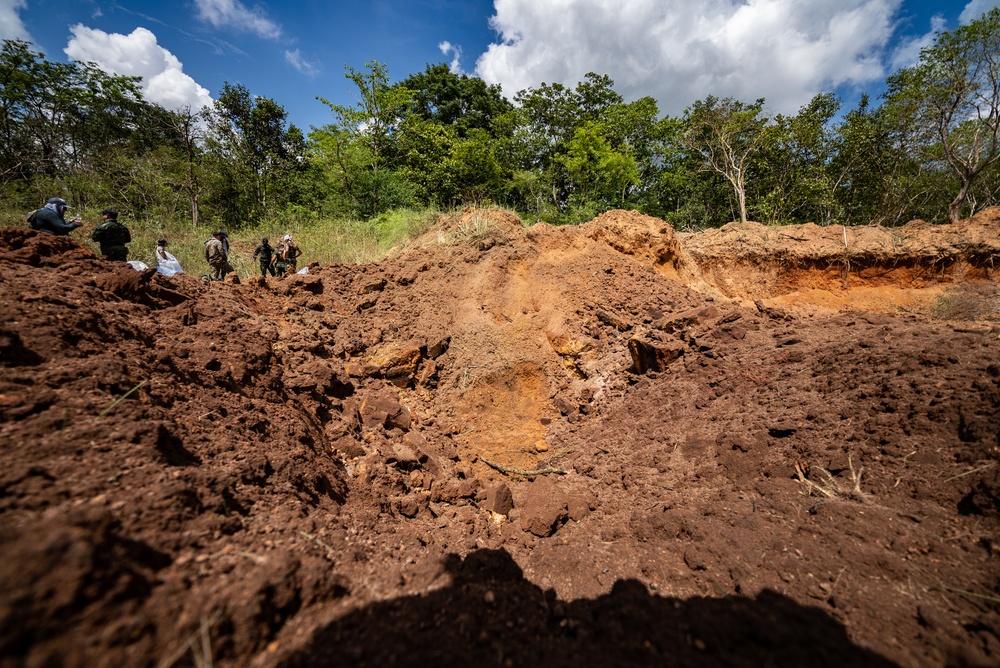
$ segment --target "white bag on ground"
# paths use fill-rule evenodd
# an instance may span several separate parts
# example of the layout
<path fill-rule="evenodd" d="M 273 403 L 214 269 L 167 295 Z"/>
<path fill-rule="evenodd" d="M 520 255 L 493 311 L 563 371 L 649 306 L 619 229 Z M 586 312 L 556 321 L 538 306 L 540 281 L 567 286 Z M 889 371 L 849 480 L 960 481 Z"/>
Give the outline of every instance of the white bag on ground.
<path fill-rule="evenodd" d="M 146 269 L 149 267 L 144 263 L 137 260 L 126 261 L 131 267 L 137 271 L 141 271 Z"/>
<path fill-rule="evenodd" d="M 167 257 L 166 259 L 160 258 L 158 260 L 157 271 L 166 276 L 172 276 L 177 273 L 184 273 L 179 263 L 173 255 L 169 253 L 164 253 Z"/>

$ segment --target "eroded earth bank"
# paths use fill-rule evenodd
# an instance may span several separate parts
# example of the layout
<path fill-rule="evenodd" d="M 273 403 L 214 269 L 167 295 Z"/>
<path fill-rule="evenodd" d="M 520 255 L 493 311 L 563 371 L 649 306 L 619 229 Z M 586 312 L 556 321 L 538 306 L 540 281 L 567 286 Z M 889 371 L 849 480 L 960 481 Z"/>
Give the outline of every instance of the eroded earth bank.
<path fill-rule="evenodd" d="M 612 211 L 578 228 L 532 227 L 499 210 L 463 210 L 380 264 L 323 266 L 283 280 L 207 283 L 187 274 L 169 278 L 102 261 L 73 241 L 17 228 L 0 233 L 0 666 L 654 665 L 997 665 L 1000 661 L 1000 574 L 997 539 L 1000 481 L 1000 209 L 951 226 L 915 222 L 898 229 L 739 225 L 688 235 L 634 212 Z"/>

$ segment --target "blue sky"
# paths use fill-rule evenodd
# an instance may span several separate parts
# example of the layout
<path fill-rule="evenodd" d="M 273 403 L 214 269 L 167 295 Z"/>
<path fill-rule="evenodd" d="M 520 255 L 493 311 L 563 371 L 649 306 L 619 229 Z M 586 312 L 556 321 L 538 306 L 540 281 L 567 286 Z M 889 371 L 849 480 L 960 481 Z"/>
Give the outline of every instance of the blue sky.
<path fill-rule="evenodd" d="M 508 97 L 525 88 L 558 81 L 572 87 L 589 71 L 609 75 L 626 101 L 652 95 L 663 113 L 679 114 L 694 101 L 710 95 L 735 97 L 748 101 L 765 96 L 769 111 L 792 114 L 818 92 L 835 91 L 851 105 L 861 91 L 879 92 L 888 72 L 913 63 L 921 47 L 930 44 L 936 31 L 951 30 L 995 6 L 1000 0 L 675 0 L 378 0 L 373 2 L 234 0 L 0 0 L 0 39 L 24 39 L 53 61 L 92 61 L 109 72 L 141 76 L 147 98 L 169 108 L 210 103 L 225 82 L 243 84 L 252 94 L 270 97 L 287 110 L 290 121 L 306 132 L 333 119 L 328 108 L 316 99 L 318 95 L 340 104 L 354 104 L 356 92 L 344 76 L 346 65 L 361 70 L 372 59 L 386 65 L 393 82 L 425 69 L 428 64 L 449 63 L 453 70 L 500 84 Z"/>

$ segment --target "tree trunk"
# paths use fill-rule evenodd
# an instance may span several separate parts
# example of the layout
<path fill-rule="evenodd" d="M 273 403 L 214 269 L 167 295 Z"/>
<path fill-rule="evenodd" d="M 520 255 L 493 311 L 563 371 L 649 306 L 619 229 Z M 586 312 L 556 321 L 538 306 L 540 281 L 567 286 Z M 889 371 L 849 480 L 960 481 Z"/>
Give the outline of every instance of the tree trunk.
<path fill-rule="evenodd" d="M 967 198 L 972 179 L 963 179 L 959 192 L 953 201 L 949 204 L 947 216 L 950 223 L 954 223 L 960 221 L 961 210 Z"/>

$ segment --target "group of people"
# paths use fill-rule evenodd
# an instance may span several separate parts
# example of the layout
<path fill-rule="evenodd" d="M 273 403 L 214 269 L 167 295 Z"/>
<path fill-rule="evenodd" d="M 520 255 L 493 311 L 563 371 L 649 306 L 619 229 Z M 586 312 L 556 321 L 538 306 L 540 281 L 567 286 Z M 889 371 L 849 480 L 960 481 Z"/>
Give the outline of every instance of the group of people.
<path fill-rule="evenodd" d="M 285 235 L 282 242 L 278 244 L 276 248 L 271 247 L 267 237 L 262 238 L 261 244 L 256 247 L 253 254 L 253 260 L 259 260 L 261 275 L 265 276 L 269 273 L 273 276 L 281 276 L 287 273 L 296 273 L 297 267 L 297 259 L 303 253 L 293 241 L 291 235 Z"/>
<path fill-rule="evenodd" d="M 108 260 L 128 261 L 128 245 L 131 241 L 131 234 L 127 227 L 118 220 L 117 209 L 107 208 L 101 212 L 102 220 L 91 233 L 91 239 L 100 245 L 101 255 Z M 270 246 L 268 238 L 264 238 L 254 251 L 252 260 L 259 261 L 261 275 L 282 276 L 288 273 L 296 273 L 298 258 L 302 253 L 290 235 L 286 235 L 276 248 Z M 64 236 L 83 225 L 79 218 L 66 219 L 66 214 L 70 207 L 64 199 L 53 197 L 41 208 L 28 215 L 27 220 L 29 227 L 51 235 Z M 219 229 L 204 243 L 204 255 L 210 269 L 209 280 L 220 281 L 234 269 L 229 261 L 229 246 L 228 235 L 225 230 Z M 161 237 L 157 242 L 155 253 L 157 269 L 168 276 L 181 271 L 179 263 L 166 249 L 168 241 Z"/>
<path fill-rule="evenodd" d="M 127 244 L 131 242 L 131 234 L 127 227 L 118 221 L 117 209 L 107 208 L 101 211 L 102 222 L 95 227 L 91 234 L 91 239 L 99 244 L 102 256 L 110 260 L 127 261 Z M 82 226 L 82 221 L 78 218 L 66 220 L 65 216 L 70 207 L 64 199 L 53 197 L 41 208 L 28 215 L 27 220 L 30 227 L 45 233 L 57 236 L 66 236 L 74 230 Z"/>
<path fill-rule="evenodd" d="M 253 255 L 253 261 L 259 261 L 261 275 L 282 276 L 288 273 L 296 273 L 298 257 L 303 253 L 294 242 L 291 235 L 285 235 L 282 242 L 275 248 L 269 244 L 269 239 L 265 237 L 255 249 Z M 223 280 L 233 268 L 229 261 L 229 248 L 228 235 L 224 229 L 214 232 L 212 238 L 205 242 L 204 254 L 210 269 L 209 280 Z"/>

